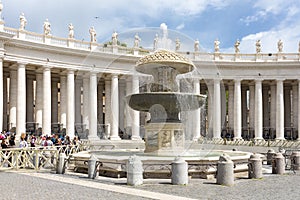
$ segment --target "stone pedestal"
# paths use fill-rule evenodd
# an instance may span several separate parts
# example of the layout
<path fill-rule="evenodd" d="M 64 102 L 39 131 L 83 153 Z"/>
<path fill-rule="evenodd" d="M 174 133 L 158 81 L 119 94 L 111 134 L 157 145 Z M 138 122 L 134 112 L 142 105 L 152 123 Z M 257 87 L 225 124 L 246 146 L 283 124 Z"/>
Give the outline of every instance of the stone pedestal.
<path fill-rule="evenodd" d="M 273 156 L 272 167 L 272 174 L 278 174 L 283 175 L 285 172 L 285 160 L 282 154 L 281 153 L 277 153 Z"/>
<path fill-rule="evenodd" d="M 251 178 L 257 179 L 262 178 L 263 174 L 262 176 L 262 160 L 259 155 L 255 154 L 253 155 L 251 155 L 249 160 L 248 167 L 248 176 L 251 180 Z"/>
<path fill-rule="evenodd" d="M 175 151 L 179 152 L 184 150 L 185 139 L 184 132 L 184 125 L 181 123 L 150 123 L 145 126 L 146 133 L 145 131 L 145 138 L 146 146 L 145 153 L 150 152 L 156 152 L 158 153 L 171 151 Z"/>
<path fill-rule="evenodd" d="M 130 156 L 127 163 L 127 184 L 133 186 L 142 185 L 143 183 L 143 166 L 141 161 L 138 157 L 134 155 L 135 156 Z"/>
<path fill-rule="evenodd" d="M 187 185 L 188 183 L 188 164 L 183 158 L 177 157 L 172 163 L 172 177 L 171 181 L 173 185 Z"/>
<path fill-rule="evenodd" d="M 217 170 L 216 183 L 220 185 L 224 185 L 229 186 L 234 185 L 234 164 L 233 162 L 228 155 L 224 154 L 221 156 L 220 156 L 217 167 Z"/>
<path fill-rule="evenodd" d="M 299 171 L 300 169 L 300 152 L 296 152 L 296 151 L 292 153 L 291 156 L 291 166 L 293 170 L 295 170 Z"/>

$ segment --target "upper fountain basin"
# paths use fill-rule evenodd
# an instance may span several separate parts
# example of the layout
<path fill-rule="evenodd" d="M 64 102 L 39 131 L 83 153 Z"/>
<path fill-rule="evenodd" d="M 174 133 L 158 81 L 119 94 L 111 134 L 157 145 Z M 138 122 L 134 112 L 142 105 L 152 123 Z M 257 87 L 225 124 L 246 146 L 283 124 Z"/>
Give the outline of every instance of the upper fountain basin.
<path fill-rule="evenodd" d="M 158 51 L 157 51 L 153 54 L 148 55 L 138 60 L 136 67 L 136 71 L 146 74 L 153 74 L 153 71 L 162 66 L 166 66 L 170 67 L 174 69 L 180 74 L 188 73 L 189 72 L 193 71 L 194 67 L 194 65 L 189 59 L 174 52 L 165 50 L 160 50 Z"/>

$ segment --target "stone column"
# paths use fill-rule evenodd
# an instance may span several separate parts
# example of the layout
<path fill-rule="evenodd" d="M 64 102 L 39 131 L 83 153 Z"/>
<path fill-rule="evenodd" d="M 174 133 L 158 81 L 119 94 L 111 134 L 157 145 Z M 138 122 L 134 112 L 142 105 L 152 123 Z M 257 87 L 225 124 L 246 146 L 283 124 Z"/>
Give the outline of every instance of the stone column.
<path fill-rule="evenodd" d="M 43 110 L 42 125 L 43 123 L 43 135 L 51 135 L 51 110 L 52 112 L 51 105 L 51 71 L 49 67 L 44 67 L 43 70 Z"/>
<path fill-rule="evenodd" d="M 17 106 L 17 71 L 12 69 L 10 71 L 10 81 L 9 98 L 9 129 L 16 127 L 16 120 L 17 116 L 16 112 Z"/>
<path fill-rule="evenodd" d="M 126 134 L 131 135 L 132 135 L 132 121 L 131 112 L 132 112 L 130 107 L 129 107 L 127 103 L 126 105 L 125 120 L 125 126 Z M 133 90 L 132 83 L 132 77 L 127 77 L 126 82 L 126 96 L 127 96 L 133 93 L 132 90 Z"/>
<path fill-rule="evenodd" d="M 269 127 L 270 125 L 269 117 L 270 119 L 269 112 L 269 86 L 265 85 L 267 86 L 263 86 L 263 127 Z"/>
<path fill-rule="evenodd" d="M 284 127 L 290 128 L 291 126 L 291 95 L 290 90 L 291 92 L 291 87 L 289 86 L 285 86 L 284 89 L 284 117 L 285 115 L 284 122 Z"/>
<path fill-rule="evenodd" d="M 214 108 L 213 125 L 213 139 L 220 139 L 221 137 L 221 98 L 220 83 L 220 79 L 214 79 Z"/>
<path fill-rule="evenodd" d="M 82 124 L 81 119 L 81 93 L 82 81 L 79 74 L 78 76 L 77 74 L 75 81 L 75 124 L 80 126 Z"/>
<path fill-rule="evenodd" d="M 118 81 L 118 76 L 117 74 L 113 74 L 112 76 L 111 89 L 111 126 L 111 134 L 110 139 L 113 140 L 120 140 L 119 134 L 119 100 Z"/>
<path fill-rule="evenodd" d="M 125 87 L 125 79 L 120 79 L 119 84 L 119 89 L 118 87 L 119 93 L 119 128 L 124 134 L 125 130 L 124 128 L 125 116 L 125 103 L 124 99 L 126 90 Z"/>
<path fill-rule="evenodd" d="M 297 139 L 299 142 L 300 138 L 300 79 L 296 80 L 298 81 L 298 128 L 297 126 L 298 130 L 298 135 Z"/>
<path fill-rule="evenodd" d="M 105 138 L 109 138 L 110 137 L 111 129 L 111 97 L 111 79 L 107 79 L 109 78 L 105 79 L 105 123 L 106 129 Z"/>
<path fill-rule="evenodd" d="M 35 123 L 37 123 L 37 128 L 42 128 L 43 126 L 43 74 L 39 73 L 37 73 L 36 76 L 36 89 L 35 106 Z"/>
<path fill-rule="evenodd" d="M 297 83 L 293 83 L 292 88 L 292 93 L 293 97 L 292 102 L 293 107 L 292 111 L 293 115 L 293 127 L 295 131 L 298 130 L 297 123 L 298 125 L 298 95 L 299 97 L 298 92 L 298 83 L 296 82 Z"/>
<path fill-rule="evenodd" d="M 282 140 L 286 139 L 284 137 L 284 100 L 283 83 L 283 79 L 277 79 L 277 89 L 276 94 L 277 92 L 276 99 L 276 140 Z"/>
<path fill-rule="evenodd" d="M 104 83 L 102 79 L 100 79 L 98 83 L 98 96 L 97 94 L 98 100 L 97 99 L 98 105 L 98 124 L 102 124 L 102 125 L 104 124 L 103 117 L 103 95 L 104 87 Z"/>
<path fill-rule="evenodd" d="M 255 127 L 255 88 L 254 84 L 251 83 L 249 86 L 249 127 L 250 131 L 254 131 Z M 250 137 L 254 137 L 251 133 L 250 132 Z"/>
<path fill-rule="evenodd" d="M 32 112 L 34 112 L 33 101 L 33 78 L 31 77 L 27 77 L 26 92 L 27 92 L 26 99 L 26 122 L 30 122 L 30 123 L 34 122 L 33 117 L 34 117 L 34 113 Z"/>
<path fill-rule="evenodd" d="M 74 71 L 72 70 L 68 70 L 67 75 L 67 119 L 66 134 L 72 139 L 74 138 L 75 134 L 74 126 L 75 124 L 75 97 L 74 78 Z"/>
<path fill-rule="evenodd" d="M 51 106 L 52 111 L 51 118 L 51 122 L 57 124 L 58 122 L 58 80 L 56 79 L 52 79 L 51 86 L 51 103 L 52 101 Z"/>
<path fill-rule="evenodd" d="M 90 106 L 89 98 L 89 94 L 90 80 L 88 76 L 86 74 L 83 78 L 83 116 L 82 120 L 84 125 L 85 125 L 85 130 L 89 130 L 89 104 Z"/>
<path fill-rule="evenodd" d="M 8 109 L 7 107 L 8 103 L 7 99 L 8 97 L 7 82 L 7 77 L 8 76 L 4 75 L 3 84 L 3 129 L 7 131 L 8 129 L 7 112 L 8 114 L 7 109 Z"/>
<path fill-rule="evenodd" d="M 3 91 L 4 93 L 3 82 L 3 60 L 4 59 L 0 58 L 0 128 L 2 132 L 4 126 L 3 125 L 3 115 L 4 101 L 3 96 L 4 98 Z"/>
<path fill-rule="evenodd" d="M 234 99 L 235 101 L 234 96 L 234 85 L 231 84 L 231 82 L 228 86 L 228 126 L 230 129 L 234 129 Z"/>
<path fill-rule="evenodd" d="M 214 89 L 213 85 L 209 82 L 208 84 L 207 82 L 208 92 L 208 98 L 207 102 L 208 100 L 207 120 L 208 127 L 207 130 L 207 138 L 213 138 L 213 121 L 214 105 Z"/>
<path fill-rule="evenodd" d="M 263 115 L 263 111 L 262 96 L 262 80 L 255 80 L 255 138 L 253 139 L 257 140 L 261 140 L 263 139 L 262 134 L 263 136 L 263 118 L 262 120 Z"/>
<path fill-rule="evenodd" d="M 197 140 L 199 139 L 201 135 L 200 136 L 201 132 L 201 127 L 200 122 L 201 124 L 200 108 L 199 108 L 192 112 L 193 114 L 193 119 L 194 123 L 193 123 L 194 125 L 192 130 L 193 136 L 193 140 Z M 194 91 L 193 92 L 198 95 L 200 94 L 200 84 L 199 79 L 194 79 L 193 82 L 193 87 Z"/>
<path fill-rule="evenodd" d="M 89 97 L 89 132 L 88 139 L 91 141 L 99 140 L 98 136 L 97 135 L 97 74 L 94 72 L 90 72 Z"/>
<path fill-rule="evenodd" d="M 141 140 L 140 133 L 140 115 L 139 111 L 134 111 L 136 110 L 131 109 L 132 123 L 132 135 L 131 139 L 134 140 Z M 139 93 L 139 78 L 137 76 L 133 76 L 132 79 L 132 89 L 133 93 Z"/>
<path fill-rule="evenodd" d="M 271 99 L 270 108 L 270 129 L 271 127 L 274 131 L 276 128 L 276 83 L 272 83 L 270 86 Z"/>
<path fill-rule="evenodd" d="M 67 120 L 67 80 L 66 76 L 62 75 L 60 77 L 60 122 L 62 126 L 62 129 L 64 129 L 66 128 Z"/>
<path fill-rule="evenodd" d="M 16 140 L 19 141 L 20 139 L 21 133 L 25 133 L 26 131 L 26 69 L 25 64 L 21 63 L 18 63 L 17 74 L 17 113 Z"/>
<path fill-rule="evenodd" d="M 248 123 L 247 116 L 248 116 L 247 111 L 247 91 L 246 87 L 242 87 L 241 95 L 242 95 L 241 99 L 242 103 L 242 126 L 243 128 L 247 128 L 248 127 Z"/>
<path fill-rule="evenodd" d="M 242 129 L 241 131 L 242 123 L 242 113 L 241 96 L 241 80 L 237 79 L 235 79 L 234 88 L 234 139 L 237 140 L 242 140 L 241 133 L 242 135 Z"/>

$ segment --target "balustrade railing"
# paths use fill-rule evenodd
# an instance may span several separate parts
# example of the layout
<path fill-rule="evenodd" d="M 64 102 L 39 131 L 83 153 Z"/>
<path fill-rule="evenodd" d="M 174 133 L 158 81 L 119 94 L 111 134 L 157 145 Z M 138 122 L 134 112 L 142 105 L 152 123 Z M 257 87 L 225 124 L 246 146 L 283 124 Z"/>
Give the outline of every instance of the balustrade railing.
<path fill-rule="evenodd" d="M 135 50 L 133 48 L 121 46 L 116 46 L 94 43 L 74 39 L 62 38 L 54 36 L 48 36 L 46 40 L 44 34 L 35 33 L 25 30 L 21 30 L 13 28 L 8 27 L 4 27 L 3 31 L 25 40 L 41 43 L 46 43 L 51 45 L 67 47 L 92 51 L 104 52 L 117 54 L 124 55 L 145 55 L 150 54 L 152 50 L 140 48 Z M 185 56 L 192 60 L 207 61 L 221 61 L 232 62 L 236 61 L 259 62 L 296 61 L 300 61 L 300 53 L 260 53 L 258 54 L 254 53 L 250 54 L 246 53 L 224 53 L 220 52 L 217 53 L 213 52 L 209 53 L 201 52 L 186 52 L 180 51 L 176 53 L 178 53 Z M 137 52 L 138 54 L 134 53 Z"/>

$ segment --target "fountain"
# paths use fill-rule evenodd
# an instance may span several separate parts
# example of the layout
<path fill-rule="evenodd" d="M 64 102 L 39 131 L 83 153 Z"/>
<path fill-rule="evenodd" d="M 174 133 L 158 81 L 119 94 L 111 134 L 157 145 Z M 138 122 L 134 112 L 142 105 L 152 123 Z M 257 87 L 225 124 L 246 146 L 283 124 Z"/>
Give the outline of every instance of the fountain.
<path fill-rule="evenodd" d="M 184 57 L 171 51 L 163 50 L 158 50 L 153 54 L 143 57 L 137 62 L 136 71 L 153 76 L 153 82 L 149 84 L 150 92 L 129 95 L 126 98 L 128 105 L 135 110 L 139 111 L 148 112 L 151 114 L 151 118 L 148 122 L 145 128 L 145 146 L 146 144 L 145 153 L 168 154 L 172 153 L 175 154 L 184 151 L 185 140 L 184 127 L 179 118 L 179 113 L 183 111 L 191 111 L 199 108 L 204 104 L 205 96 L 198 94 L 184 93 L 180 93 L 178 87 L 176 80 L 177 75 L 191 72 L 194 68 L 194 64 Z"/>
<path fill-rule="evenodd" d="M 150 113 L 150 118 L 147 122 L 145 128 L 145 149 L 112 149 L 90 150 L 73 155 L 75 160 L 75 170 L 82 172 L 86 172 L 87 167 L 84 163 L 93 155 L 101 162 L 99 169 L 99 173 L 104 176 L 117 177 L 126 177 L 126 164 L 130 156 L 136 155 L 140 158 L 143 164 L 144 172 L 144 177 L 155 177 L 166 178 L 171 176 L 170 167 L 173 160 L 180 155 L 188 164 L 188 172 L 191 177 L 206 177 L 210 174 L 216 173 L 216 166 L 220 156 L 225 152 L 229 155 L 236 165 L 235 171 L 248 171 L 247 163 L 251 153 L 236 151 L 210 150 L 203 150 L 196 142 L 193 148 L 187 147 L 192 142 L 185 139 L 184 125 L 181 121 L 180 117 L 180 113 L 199 109 L 205 103 L 205 96 L 199 94 L 179 92 L 177 81 L 178 76 L 182 76 L 193 71 L 195 68 L 194 64 L 186 58 L 174 52 L 164 49 L 159 49 L 153 53 L 141 58 L 137 62 L 135 69 L 136 71 L 153 77 L 152 82 L 147 85 L 149 92 L 133 94 L 126 96 L 126 101 L 131 108 L 137 111 L 141 111 Z M 167 37 L 167 33 L 166 26 L 161 26 L 163 31 L 163 37 L 158 41 L 166 43 L 159 46 L 165 46 L 171 42 Z M 113 145 L 114 141 L 110 141 Z"/>

